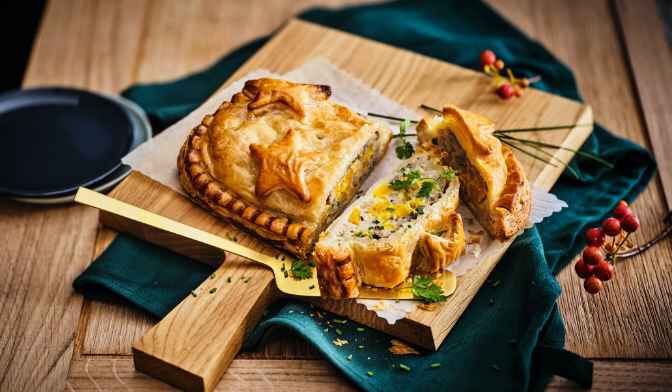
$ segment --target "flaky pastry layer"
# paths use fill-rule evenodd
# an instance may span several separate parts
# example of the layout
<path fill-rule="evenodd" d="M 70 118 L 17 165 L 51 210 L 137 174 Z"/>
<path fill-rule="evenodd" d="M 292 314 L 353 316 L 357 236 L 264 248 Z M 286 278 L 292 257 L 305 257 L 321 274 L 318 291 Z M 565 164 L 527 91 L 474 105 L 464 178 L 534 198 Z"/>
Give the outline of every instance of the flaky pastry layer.
<path fill-rule="evenodd" d="M 389 129 L 365 119 L 347 108 L 329 101 L 330 90 L 328 86 L 309 85 L 271 79 L 258 79 L 247 82 L 241 92 L 234 95 L 230 102 L 223 102 L 214 114 L 205 116 L 202 122 L 193 129 L 181 149 L 177 162 L 181 185 L 193 199 L 216 215 L 229 219 L 245 228 L 303 258 L 307 257 L 319 233 L 342 209 L 352 198 L 358 187 L 387 149 L 391 134 Z"/>

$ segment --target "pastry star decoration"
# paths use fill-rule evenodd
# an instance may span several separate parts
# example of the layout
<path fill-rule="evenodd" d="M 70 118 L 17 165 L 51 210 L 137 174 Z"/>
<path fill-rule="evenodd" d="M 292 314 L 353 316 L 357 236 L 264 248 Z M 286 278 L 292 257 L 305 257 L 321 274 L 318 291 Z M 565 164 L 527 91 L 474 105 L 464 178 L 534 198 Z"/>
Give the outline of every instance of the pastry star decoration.
<path fill-rule="evenodd" d="M 301 151 L 298 147 L 298 134 L 294 129 L 290 129 L 285 135 L 270 145 L 264 146 L 257 144 L 250 144 L 251 155 L 259 162 L 259 171 L 255 187 L 255 192 L 258 196 L 265 197 L 274 191 L 283 188 L 297 196 L 302 201 L 308 203 L 311 199 L 310 191 L 306 183 L 305 172 L 309 167 L 315 164 L 320 154 L 316 152 Z"/>

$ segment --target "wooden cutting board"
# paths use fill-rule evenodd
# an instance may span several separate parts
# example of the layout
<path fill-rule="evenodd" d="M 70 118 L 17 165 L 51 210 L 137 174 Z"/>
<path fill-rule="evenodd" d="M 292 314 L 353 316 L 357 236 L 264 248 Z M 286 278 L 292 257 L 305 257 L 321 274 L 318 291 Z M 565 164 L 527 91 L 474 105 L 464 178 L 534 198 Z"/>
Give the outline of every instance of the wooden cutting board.
<path fill-rule="evenodd" d="M 590 106 L 529 88 L 521 98 L 502 101 L 494 94 L 490 79 L 481 74 L 424 56 L 302 21 L 293 20 L 234 74 L 222 87 L 254 70 L 266 69 L 281 75 L 316 57 L 324 58 L 401 104 L 413 108 L 423 104 L 439 108 L 448 103 L 480 113 L 494 120 L 498 129 L 575 124 L 591 124 L 593 120 Z M 196 243 L 181 239 L 102 213 L 101 220 L 104 224 L 204 262 L 220 265 L 217 271 L 132 347 L 136 369 L 188 390 L 213 390 L 240 347 L 245 335 L 258 321 L 267 305 L 279 297 L 271 272 L 257 265 Z M 436 351 L 509 245 L 511 241 L 495 244 L 482 254 L 482 262 L 458 280 L 457 292 L 433 312 L 419 309 L 393 325 L 388 324 L 363 306 L 351 301 L 315 300 L 317 306 L 431 350 Z M 206 231 L 233 239 L 255 249 L 278 253 L 259 240 L 214 217 L 184 197 L 138 172 L 134 172 L 109 194 L 113 197 Z M 591 132 L 591 127 L 578 127 L 567 131 L 518 134 L 522 137 L 578 149 Z M 532 183 L 541 189 L 550 190 L 563 168 L 551 166 L 517 153 Z M 173 126 L 191 128 L 201 120 L 201 113 L 193 113 Z M 557 150 L 554 155 L 562 161 L 571 161 L 572 152 Z M 203 106 L 216 107 L 220 98 L 211 98 Z"/>

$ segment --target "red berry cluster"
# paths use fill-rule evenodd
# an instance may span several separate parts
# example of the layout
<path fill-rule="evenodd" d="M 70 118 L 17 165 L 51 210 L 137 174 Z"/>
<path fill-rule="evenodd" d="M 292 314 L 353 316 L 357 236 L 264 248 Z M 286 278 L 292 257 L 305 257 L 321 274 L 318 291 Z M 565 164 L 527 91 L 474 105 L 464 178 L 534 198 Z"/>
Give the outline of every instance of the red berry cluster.
<path fill-rule="evenodd" d="M 596 294 L 602 289 L 603 283 L 611 279 L 614 275 L 614 266 L 616 262 L 618 252 L 630 234 L 638 230 L 640 226 L 639 220 L 625 201 L 621 201 L 613 211 L 613 216 L 606 219 L 601 226 L 588 229 L 585 234 L 587 243 L 580 259 L 575 263 L 575 271 L 580 278 L 584 279 L 584 289 L 591 294 Z M 606 236 L 612 237 L 612 241 L 608 243 Z M 618 243 L 616 238 L 620 239 Z"/>
<path fill-rule="evenodd" d="M 504 69 L 505 65 L 504 61 L 498 58 L 492 50 L 484 50 L 480 55 L 481 64 L 485 73 L 494 79 L 496 87 L 496 93 L 502 100 L 507 100 L 514 96 L 519 98 L 523 93 L 524 89 L 530 85 L 531 80 L 526 78 L 516 78 L 512 73 L 511 69 L 507 69 L 507 76 L 500 75 L 500 71 Z"/>

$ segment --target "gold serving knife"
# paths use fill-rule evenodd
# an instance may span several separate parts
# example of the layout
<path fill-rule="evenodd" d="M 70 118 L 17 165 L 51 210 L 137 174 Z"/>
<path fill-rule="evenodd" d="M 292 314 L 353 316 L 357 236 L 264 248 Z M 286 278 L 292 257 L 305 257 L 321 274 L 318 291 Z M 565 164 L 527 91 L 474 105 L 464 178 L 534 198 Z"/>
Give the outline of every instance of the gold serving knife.
<path fill-rule="evenodd" d="M 272 269 L 278 289 L 282 292 L 290 295 L 301 296 L 320 297 L 320 292 L 316 274 L 312 274 L 311 278 L 299 280 L 287 275 L 288 263 L 276 257 L 253 250 L 238 243 L 184 224 L 80 186 L 75 196 L 75 202 L 96 208 L 111 214 L 198 242 L 211 246 L 262 264 Z M 359 298 L 372 299 L 414 299 L 410 283 L 405 283 L 394 289 L 383 289 L 364 286 L 360 288 Z M 456 290 L 456 276 L 450 272 L 446 272 L 434 281 L 443 288 L 444 295 L 450 295 Z"/>

